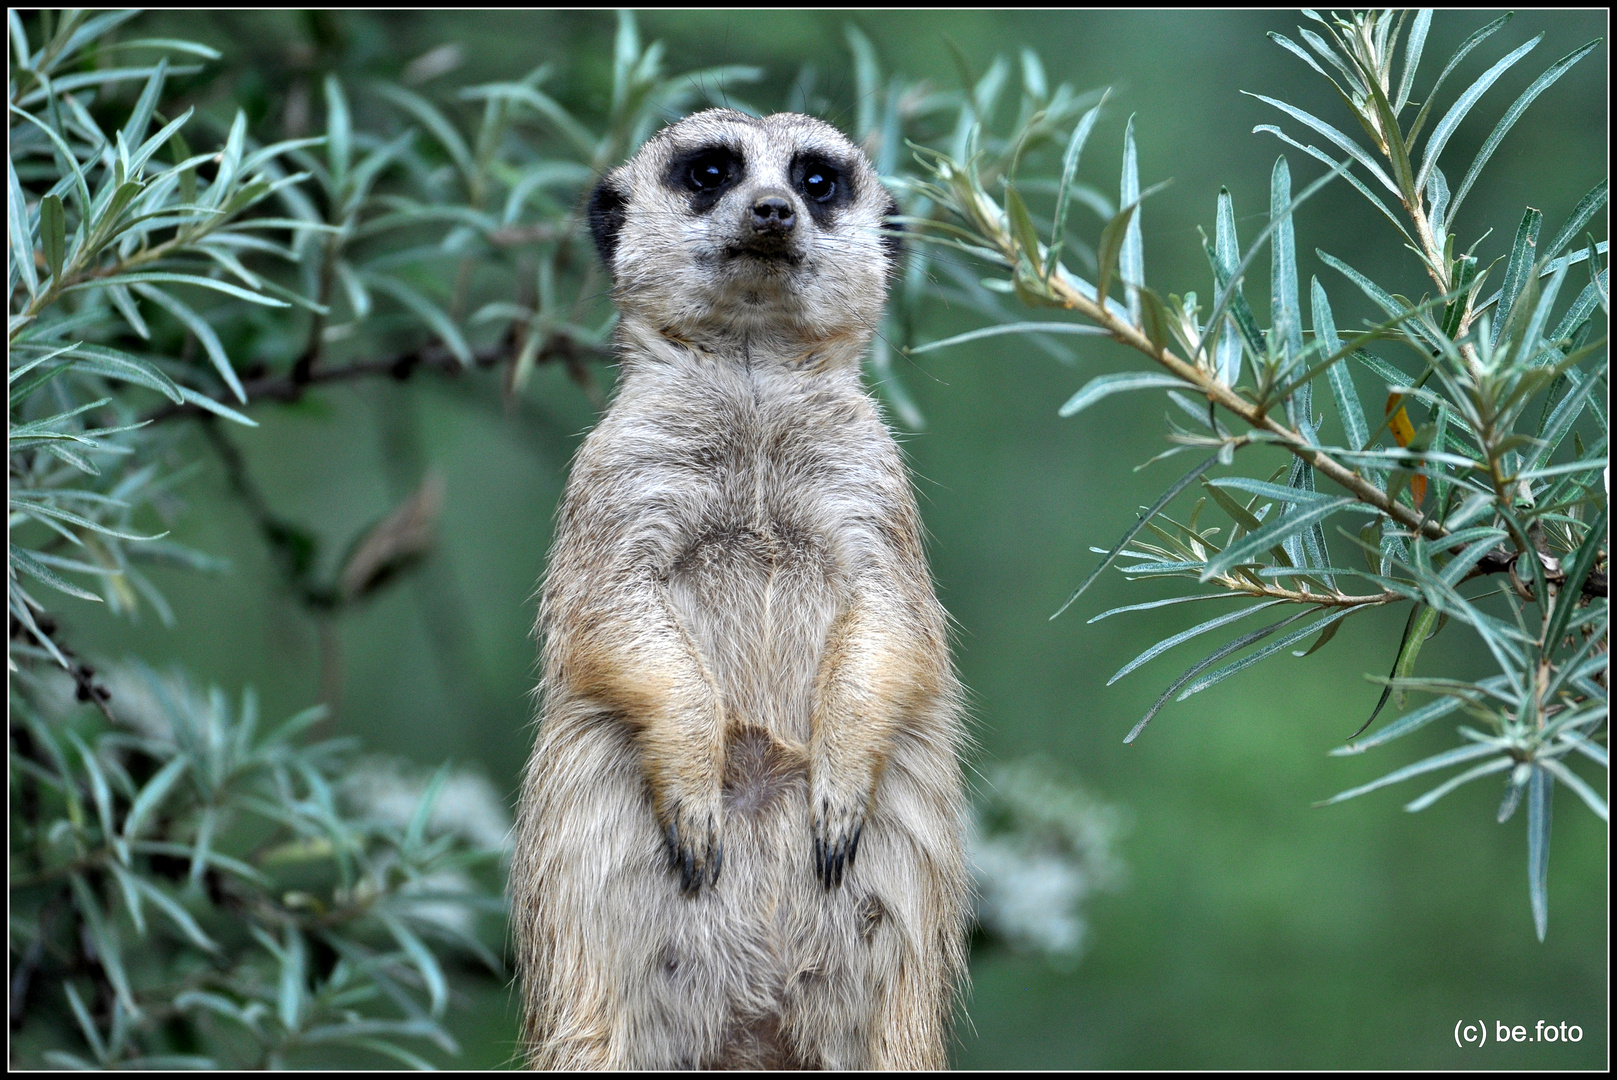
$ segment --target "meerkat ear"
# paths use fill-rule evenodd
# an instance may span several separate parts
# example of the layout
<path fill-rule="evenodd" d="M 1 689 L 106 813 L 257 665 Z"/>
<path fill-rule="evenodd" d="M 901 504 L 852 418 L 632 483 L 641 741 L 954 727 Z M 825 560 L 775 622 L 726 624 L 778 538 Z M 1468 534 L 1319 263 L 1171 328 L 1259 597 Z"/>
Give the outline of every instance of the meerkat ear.
<path fill-rule="evenodd" d="M 587 209 L 588 223 L 596 250 L 609 273 L 613 270 L 613 259 L 619 233 L 626 219 L 628 203 L 626 196 L 610 174 L 596 185 L 590 198 Z"/>
<path fill-rule="evenodd" d="M 889 265 L 889 271 L 896 274 L 903 255 L 903 240 L 901 234 L 904 230 L 901 224 L 893 220 L 901 211 L 896 201 L 889 197 L 888 205 L 884 214 L 882 242 Z"/>

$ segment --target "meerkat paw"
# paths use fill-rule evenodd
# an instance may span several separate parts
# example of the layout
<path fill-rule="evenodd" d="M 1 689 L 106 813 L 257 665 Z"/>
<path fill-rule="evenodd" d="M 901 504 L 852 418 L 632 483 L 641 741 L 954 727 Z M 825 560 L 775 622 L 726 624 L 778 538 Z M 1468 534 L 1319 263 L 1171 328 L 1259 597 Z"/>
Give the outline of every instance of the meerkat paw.
<path fill-rule="evenodd" d="M 659 815 L 673 870 L 679 872 L 682 892 L 693 897 L 706 884 L 711 887 L 717 883 L 722 869 L 724 856 L 721 834 L 722 818 L 722 805 L 717 790 L 711 799 L 668 799 Z"/>
<path fill-rule="evenodd" d="M 852 792 L 837 792 L 826 786 L 816 785 L 811 807 L 811 829 L 814 853 L 813 870 L 826 891 L 840 886 L 846 869 L 851 868 L 855 860 L 865 822 L 868 800 Z"/>

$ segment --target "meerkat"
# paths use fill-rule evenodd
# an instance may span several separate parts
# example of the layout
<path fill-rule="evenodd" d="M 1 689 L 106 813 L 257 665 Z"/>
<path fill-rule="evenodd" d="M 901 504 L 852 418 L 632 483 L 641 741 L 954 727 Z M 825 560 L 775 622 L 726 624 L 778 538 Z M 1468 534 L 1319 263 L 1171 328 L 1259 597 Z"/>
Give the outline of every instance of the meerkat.
<path fill-rule="evenodd" d="M 861 151 L 831 125 L 800 114 L 750 115 L 716 108 L 666 127 L 596 187 L 587 208 L 595 245 L 613 280 L 620 376 L 614 399 L 573 460 L 543 581 L 537 632 L 543 644 L 538 735 L 524 778 L 510 885 L 529 1065 L 544 1068 L 945 1068 L 954 999 L 964 977 L 969 881 L 962 848 L 962 699 L 922 544 L 922 526 L 901 452 L 861 380 L 861 359 L 877 328 L 900 251 L 889 219 L 898 209 Z"/>

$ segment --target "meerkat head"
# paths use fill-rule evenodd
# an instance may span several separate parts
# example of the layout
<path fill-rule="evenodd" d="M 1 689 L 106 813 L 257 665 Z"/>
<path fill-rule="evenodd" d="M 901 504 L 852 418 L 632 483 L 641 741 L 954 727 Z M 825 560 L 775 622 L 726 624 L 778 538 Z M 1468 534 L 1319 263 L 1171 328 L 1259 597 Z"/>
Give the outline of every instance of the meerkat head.
<path fill-rule="evenodd" d="M 899 211 L 861 150 L 830 125 L 805 115 L 784 112 L 759 119 L 730 109 L 699 112 L 657 133 L 631 160 L 602 179 L 590 199 L 588 214 L 595 245 L 614 281 L 614 298 L 624 318 L 685 339 L 743 338 L 773 340 L 787 345 L 853 338 L 861 348 L 879 323 L 888 283 L 899 261 L 899 241 L 887 219 Z"/>

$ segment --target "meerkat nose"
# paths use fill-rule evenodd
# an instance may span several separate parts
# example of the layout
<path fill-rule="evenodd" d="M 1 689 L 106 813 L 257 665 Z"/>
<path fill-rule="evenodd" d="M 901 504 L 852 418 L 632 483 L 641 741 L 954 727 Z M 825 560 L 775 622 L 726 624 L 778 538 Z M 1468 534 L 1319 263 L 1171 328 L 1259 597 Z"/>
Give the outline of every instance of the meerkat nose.
<path fill-rule="evenodd" d="M 795 211 L 790 200 L 777 194 L 764 193 L 755 199 L 752 209 L 752 227 L 755 233 L 784 235 L 791 232 L 795 226 Z"/>

